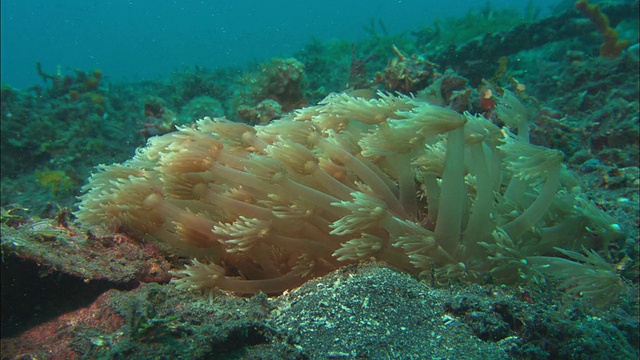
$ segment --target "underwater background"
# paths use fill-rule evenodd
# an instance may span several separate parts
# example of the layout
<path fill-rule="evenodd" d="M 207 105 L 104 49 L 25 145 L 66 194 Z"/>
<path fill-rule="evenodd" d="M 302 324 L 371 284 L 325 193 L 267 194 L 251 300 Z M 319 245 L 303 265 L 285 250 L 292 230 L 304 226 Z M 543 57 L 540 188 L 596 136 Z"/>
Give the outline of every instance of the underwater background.
<path fill-rule="evenodd" d="M 246 66 L 249 62 L 290 55 L 303 49 L 310 39 L 355 41 L 365 39 L 369 34 L 364 28 L 372 21 L 382 21 L 390 34 L 408 32 L 430 24 L 437 18 L 461 17 L 470 11 L 478 11 L 487 4 L 483 1 L 426 2 L 417 0 L 391 1 L 337 1 L 236 1 L 215 2 L 205 1 L 165 1 L 157 3 L 148 1 L 79 2 L 70 0 L 43 3 L 36 1 L 6 1 L 2 3 L 2 82 L 21 89 L 40 82 L 31 64 L 38 60 L 47 68 L 95 69 L 100 68 L 114 80 L 148 80 L 158 78 L 181 66 L 203 66 L 211 69 L 220 66 Z M 507 7 L 523 11 L 527 5 L 526 1 L 508 0 L 494 1 L 490 4 L 497 9 Z M 541 15 L 550 13 L 558 1 L 547 0 L 534 2 Z"/>
<path fill-rule="evenodd" d="M 638 358 L 638 206 L 640 179 L 638 172 L 638 1 L 516 1 L 299 1 L 43 1 L 2 1 L 0 160 L 1 164 L 2 358 L 102 358 L 341 359 L 504 358 L 527 359 L 562 358 Z M 381 96 L 379 92 L 420 97 L 434 91 L 448 102 L 442 105 L 488 118 L 498 126 L 507 126 L 496 113 L 507 93 L 514 93 L 529 113 L 531 143 L 562 151 L 566 168 L 576 173 L 585 196 L 616 230 L 616 237 L 594 236 L 593 248 L 574 247 L 577 252 L 594 250 L 615 279 L 615 293 L 603 305 L 554 278 L 505 285 L 493 282 L 491 273 L 472 283 L 463 278 L 441 285 L 368 260 L 346 266 L 282 294 L 244 296 L 220 291 L 208 296 L 179 289 L 169 281 L 194 256 L 165 249 L 149 237 L 123 227 L 98 226 L 77 221 L 78 201 L 97 165 L 125 162 L 150 140 L 210 116 L 259 127 L 288 118 L 298 109 L 314 106 L 334 92 L 369 99 Z M 559 251 L 559 258 L 576 258 Z M 582 254 L 581 265 L 591 265 Z"/>

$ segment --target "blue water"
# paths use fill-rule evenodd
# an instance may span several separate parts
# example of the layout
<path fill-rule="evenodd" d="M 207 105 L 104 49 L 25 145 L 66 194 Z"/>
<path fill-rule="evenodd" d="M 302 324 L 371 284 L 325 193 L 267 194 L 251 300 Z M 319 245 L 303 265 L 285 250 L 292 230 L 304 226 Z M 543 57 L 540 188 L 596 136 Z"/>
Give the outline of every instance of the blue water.
<path fill-rule="evenodd" d="M 208 67 L 243 65 L 250 61 L 261 61 L 276 56 L 288 56 L 301 49 L 310 38 L 356 40 L 368 36 L 364 28 L 372 18 L 383 20 L 390 34 L 416 29 L 423 25 L 431 25 L 435 18 L 459 17 L 470 11 L 477 11 L 485 4 L 485 0 L 452 0 L 446 1 L 422 0 L 374 1 L 361 0 L 289 1 L 280 0 L 224 1 L 203 1 L 115 0 L 111 1 L 53 0 L 48 1 L 26 0 L 2 0 L 2 82 L 21 89 L 42 82 L 35 72 L 35 63 L 39 61 L 47 73 L 55 73 L 57 68 L 89 70 L 99 68 L 113 80 L 132 80 L 155 79 L 185 65 L 190 66 L 198 65 Z M 496 8 L 505 7 L 525 8 L 527 0 L 494 0 L 490 3 Z M 561 0 L 537 0 L 535 5 L 548 14 L 550 6 Z"/>

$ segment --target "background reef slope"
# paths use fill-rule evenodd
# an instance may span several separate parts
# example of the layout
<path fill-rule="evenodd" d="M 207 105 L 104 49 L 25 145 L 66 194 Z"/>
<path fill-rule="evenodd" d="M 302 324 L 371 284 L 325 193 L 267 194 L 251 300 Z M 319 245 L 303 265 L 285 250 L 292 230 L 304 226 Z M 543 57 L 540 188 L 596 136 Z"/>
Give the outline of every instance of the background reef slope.
<path fill-rule="evenodd" d="M 224 68 L 184 67 L 156 81 L 116 82 L 100 69 L 52 69 L 37 65 L 34 71 L 44 82 L 21 91 L 8 84 L 2 85 L 1 130 L 2 353 L 4 359 L 18 356 L 71 358 L 179 356 L 205 358 L 222 354 L 230 358 L 419 358 L 425 356 L 449 358 L 539 358 L 580 356 L 636 358 L 638 345 L 638 48 L 638 1 L 603 3 L 599 9 L 564 4 L 552 15 L 540 19 L 535 12 L 487 8 L 400 34 L 388 33 L 383 22 L 373 20 L 365 26 L 370 38 L 360 41 L 311 41 L 301 50 L 251 65 Z M 168 283 L 171 269 L 179 269 L 189 259 L 124 229 L 92 227 L 74 220 L 76 198 L 96 164 L 118 163 L 130 158 L 150 138 L 175 131 L 176 126 L 188 125 L 205 116 L 222 117 L 254 126 L 284 117 L 292 110 L 315 104 L 330 93 L 373 94 L 378 90 L 414 94 L 430 87 L 446 99 L 466 99 L 445 105 L 485 115 L 501 126 L 500 119 L 492 115 L 504 89 L 514 92 L 532 113 L 530 142 L 564 152 L 566 166 L 580 176 L 586 197 L 618 223 L 622 235 L 614 241 L 597 244 L 598 252 L 621 280 L 621 295 L 606 308 L 596 308 L 579 294 L 570 299 L 554 282 L 505 286 L 485 281 L 472 285 L 457 280 L 438 288 L 382 264 L 358 264 L 339 269 L 282 295 L 269 298 L 262 293 L 246 299 L 217 291 L 208 296 L 180 290 Z M 601 14 L 608 15 L 608 28 L 598 21 Z M 608 40 L 615 51 L 601 52 Z M 617 33 L 617 41 L 609 40 L 611 30 Z"/>

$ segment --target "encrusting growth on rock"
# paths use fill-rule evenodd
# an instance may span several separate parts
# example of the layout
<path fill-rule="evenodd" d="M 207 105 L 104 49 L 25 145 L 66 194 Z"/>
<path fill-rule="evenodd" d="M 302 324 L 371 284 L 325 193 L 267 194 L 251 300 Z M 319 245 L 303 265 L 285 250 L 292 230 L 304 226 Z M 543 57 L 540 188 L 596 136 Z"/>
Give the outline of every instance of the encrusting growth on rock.
<path fill-rule="evenodd" d="M 481 281 L 490 275 L 498 283 L 541 277 L 546 258 L 555 268 L 577 272 L 589 266 L 572 250 L 589 249 L 620 234 L 608 216 L 594 206 L 585 206 L 577 177 L 563 167 L 561 152 L 529 144 L 525 116 L 517 121 L 501 120 L 504 124 L 517 123 L 517 134 L 497 127 L 485 117 L 463 114 L 409 96 L 380 93 L 370 100 L 343 94 L 332 94 L 316 106 L 307 107 L 267 125 L 251 126 L 222 119 L 205 118 L 171 133 L 150 139 L 133 159 L 119 165 L 101 166 L 85 187 L 77 217 L 85 223 L 106 224 L 146 236 L 196 258 L 185 270 L 175 271 L 177 287 L 188 289 L 221 289 L 241 293 L 279 293 L 349 263 L 375 259 L 411 273 L 435 276 L 434 283 L 445 283 L 451 280 Z M 503 116 L 523 107 L 516 96 L 507 93 L 498 105 Z M 604 269 L 594 277 L 582 276 L 579 281 L 610 281 L 618 276 L 603 276 Z M 570 254 L 573 260 L 554 261 L 564 254 Z M 606 288 L 617 289 L 620 285 L 614 280 Z M 616 291 L 596 295 L 612 298 Z M 599 255 L 587 252 L 590 260 Z"/>

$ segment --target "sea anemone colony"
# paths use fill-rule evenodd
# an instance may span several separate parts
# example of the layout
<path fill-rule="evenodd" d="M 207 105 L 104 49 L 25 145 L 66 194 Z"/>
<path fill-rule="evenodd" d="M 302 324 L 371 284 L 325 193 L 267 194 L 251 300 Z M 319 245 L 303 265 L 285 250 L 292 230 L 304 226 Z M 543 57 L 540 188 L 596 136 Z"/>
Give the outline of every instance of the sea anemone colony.
<path fill-rule="evenodd" d="M 381 93 L 371 99 L 334 93 L 315 106 L 304 108 L 266 125 L 252 126 L 223 119 L 205 118 L 166 135 L 150 138 L 146 147 L 140 148 L 134 158 L 124 163 L 100 167 L 86 186 L 76 216 L 88 224 L 104 224 L 146 236 L 196 259 L 184 270 L 174 271 L 178 288 L 211 290 L 215 288 L 241 293 L 279 293 L 347 264 L 374 259 L 429 279 L 434 285 L 458 281 L 509 283 L 552 276 L 570 297 L 583 296 L 603 305 L 615 297 L 622 285 L 613 267 L 594 251 L 620 234 L 619 227 L 604 213 L 582 195 L 579 178 L 562 165 L 562 152 L 528 143 L 528 112 L 515 95 L 505 92 L 495 110 L 505 128 L 500 128 L 483 116 L 463 113 L 437 105 L 438 101 Z"/>

